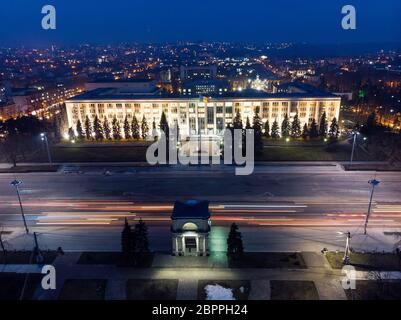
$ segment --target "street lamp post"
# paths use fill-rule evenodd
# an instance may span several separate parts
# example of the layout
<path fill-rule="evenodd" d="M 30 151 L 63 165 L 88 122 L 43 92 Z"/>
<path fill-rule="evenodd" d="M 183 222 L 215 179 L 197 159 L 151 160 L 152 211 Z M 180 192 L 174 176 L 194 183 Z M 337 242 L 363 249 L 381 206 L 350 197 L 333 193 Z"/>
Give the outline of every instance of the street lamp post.
<path fill-rule="evenodd" d="M 348 265 L 350 261 L 349 254 L 350 245 L 351 233 L 349 232 L 347 232 L 346 245 L 343 260 L 343 264 Z"/>
<path fill-rule="evenodd" d="M 378 184 L 379 186 L 380 181 L 373 179 L 374 180 L 370 180 L 368 183 L 372 185 L 371 193 L 370 198 L 368 210 L 365 221 L 364 228 L 364 233 L 366 236 L 367 232 L 367 227 L 371 211 L 372 201 L 374 193 L 375 188 Z"/>
<path fill-rule="evenodd" d="M 41 136 L 41 140 L 45 142 L 47 152 L 48 160 L 49 163 L 52 164 L 52 160 L 50 151 L 48 141 L 47 134 L 45 133 L 41 133 L 40 136 Z"/>
<path fill-rule="evenodd" d="M 19 189 L 19 185 L 23 182 L 16 180 L 15 180 L 10 183 L 10 184 L 15 187 L 19 202 L 21 213 L 23 220 L 25 228 L 27 234 L 29 234 L 29 229 L 28 229 L 25 217 L 23 208 L 21 199 Z"/>
<path fill-rule="evenodd" d="M 353 160 L 355 148 L 357 137 L 358 134 L 359 136 L 359 132 L 355 132 L 357 131 L 353 132 L 353 142 L 351 156 L 350 163 L 351 167 L 353 163 Z"/>

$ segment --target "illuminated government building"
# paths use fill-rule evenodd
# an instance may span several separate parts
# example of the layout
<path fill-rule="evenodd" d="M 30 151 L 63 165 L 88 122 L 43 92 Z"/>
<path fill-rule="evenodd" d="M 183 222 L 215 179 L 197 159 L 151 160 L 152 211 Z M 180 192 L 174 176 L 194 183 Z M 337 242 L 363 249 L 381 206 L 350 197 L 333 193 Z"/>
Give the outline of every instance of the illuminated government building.
<path fill-rule="evenodd" d="M 181 138 L 196 135 L 222 135 L 227 125 L 232 122 L 238 109 L 241 113 L 244 126 L 248 116 L 251 122 L 255 112 L 258 108 L 263 124 L 268 120 L 271 126 L 276 119 L 280 126 L 286 114 L 292 119 L 297 113 L 302 126 L 306 123 L 310 124 L 314 118 L 318 122 L 324 111 L 329 122 L 334 118 L 339 118 L 341 98 L 335 95 L 304 84 L 290 83 L 283 86 L 275 93 L 268 93 L 261 91 L 250 91 L 246 90 L 206 96 L 187 96 L 164 93 L 154 87 L 151 81 L 144 83 L 134 81 L 124 84 L 102 83 L 98 85 L 90 84 L 90 90 L 66 101 L 69 127 L 75 128 L 79 118 L 83 125 L 87 114 L 93 122 L 96 115 L 101 119 L 107 118 L 111 122 L 115 116 L 123 124 L 126 117 L 131 120 L 135 114 L 139 122 L 145 117 L 149 125 L 149 135 L 151 135 L 153 120 L 158 126 L 163 111 L 170 125 L 179 124 Z"/>

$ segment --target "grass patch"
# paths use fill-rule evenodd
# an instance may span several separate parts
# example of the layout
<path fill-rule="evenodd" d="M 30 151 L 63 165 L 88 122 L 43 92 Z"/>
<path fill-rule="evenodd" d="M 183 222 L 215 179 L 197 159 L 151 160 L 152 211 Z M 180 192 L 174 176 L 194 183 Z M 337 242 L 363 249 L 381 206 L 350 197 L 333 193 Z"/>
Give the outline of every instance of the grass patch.
<path fill-rule="evenodd" d="M 47 165 L 27 166 L 18 166 L 4 169 L 0 169 L 0 173 L 21 173 L 40 172 L 57 172 L 59 168 L 59 166 L 55 165 Z"/>
<path fill-rule="evenodd" d="M 105 291 L 107 280 L 103 279 L 67 279 L 64 284 L 62 288 L 59 296 L 59 300 L 104 300 L 105 296 Z"/>
<path fill-rule="evenodd" d="M 0 252 L 0 264 L 30 264 L 31 256 L 32 252 L 30 251 L 6 251 L 6 252 L 5 256 L 3 252 Z M 52 264 L 55 259 L 57 256 L 57 252 L 55 251 L 42 251 L 42 253 L 44 260 L 41 264 Z M 37 264 L 35 258 L 32 258 L 31 264 Z"/>
<path fill-rule="evenodd" d="M 358 270 L 364 271 L 369 270 L 394 271 L 398 271 L 401 270 L 401 256 L 391 253 L 350 253 L 350 263 Z M 326 257 L 332 268 L 337 269 L 341 269 L 343 266 L 342 260 L 345 253 L 339 252 L 327 252 Z"/>
<path fill-rule="evenodd" d="M 121 145 L 119 146 L 88 146 L 70 147 L 56 146 L 52 147 L 52 151 L 53 161 L 58 162 L 142 162 L 146 161 L 146 154 L 147 146 L 127 146 Z"/>
<path fill-rule="evenodd" d="M 346 295 L 349 300 L 401 300 L 401 281 L 382 281 L 364 280 L 356 281 L 356 285 L 355 290 L 345 290 Z"/>
<path fill-rule="evenodd" d="M 19 300 L 21 295 L 22 290 L 25 280 L 26 274 L 18 273 L 0 273 L 0 300 Z M 42 276 L 41 274 L 29 274 L 27 283 L 23 299 L 27 300 L 32 299 L 34 292 L 41 282 Z"/>
<path fill-rule="evenodd" d="M 236 300 L 247 300 L 249 295 L 250 289 L 250 281 L 246 280 L 198 280 L 198 300 L 206 300 L 207 297 L 205 287 L 208 285 L 216 285 L 216 284 L 228 289 L 232 289 L 233 295 Z"/>
<path fill-rule="evenodd" d="M 229 267 L 232 268 L 290 268 L 303 269 L 307 268 L 303 258 L 300 253 L 292 253 L 270 252 L 245 252 L 240 256 L 236 258 L 229 258 Z"/>
<path fill-rule="evenodd" d="M 319 300 L 319 296 L 317 290 L 313 281 L 301 281 L 279 280 L 270 280 L 271 292 L 271 300 Z"/>
<path fill-rule="evenodd" d="M 121 266 L 143 268 L 147 268 L 151 267 L 153 261 L 154 255 L 153 253 L 142 254 L 140 258 L 135 265 L 132 261 L 127 261 L 124 256 L 121 252 L 83 252 L 80 256 L 77 263 L 79 264 L 92 265 L 116 265 Z"/>
<path fill-rule="evenodd" d="M 346 145 L 335 145 L 331 146 L 327 145 L 315 145 L 311 144 L 309 145 L 299 145 L 277 146 L 268 146 L 263 149 L 262 155 L 256 157 L 256 161 L 346 161 L 350 159 L 351 151 L 350 146 Z M 357 148 L 354 155 L 354 161 L 361 161 L 374 160 L 362 150 Z"/>
<path fill-rule="evenodd" d="M 401 171 L 401 167 L 399 164 L 395 165 L 393 165 L 386 163 L 382 163 L 384 164 L 351 164 L 353 165 L 347 164 L 343 165 L 344 169 L 348 171 Z"/>
<path fill-rule="evenodd" d="M 126 287 L 126 295 L 128 300 L 175 300 L 177 295 L 178 280 L 174 279 L 159 279 L 155 280 L 151 279 L 147 280 L 139 279 L 128 279 Z"/>

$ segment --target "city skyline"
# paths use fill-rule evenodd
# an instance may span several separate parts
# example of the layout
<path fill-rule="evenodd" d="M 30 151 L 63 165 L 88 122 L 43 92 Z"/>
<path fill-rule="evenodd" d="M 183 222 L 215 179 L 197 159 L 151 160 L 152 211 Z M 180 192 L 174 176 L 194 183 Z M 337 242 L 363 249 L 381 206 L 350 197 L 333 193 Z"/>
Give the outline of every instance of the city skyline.
<path fill-rule="evenodd" d="M 184 41 L 218 41 L 241 42 L 304 42 L 320 44 L 333 43 L 345 43 L 399 42 L 401 27 L 398 22 L 398 16 L 401 6 L 399 2 L 391 0 L 384 3 L 376 1 L 365 7 L 360 0 L 353 1 L 357 14 L 357 30 L 342 30 L 341 21 L 344 16 L 341 12 L 342 6 L 349 4 L 339 0 L 322 3 L 316 0 L 304 1 L 286 1 L 285 12 L 283 5 L 268 1 L 252 0 L 245 3 L 222 1 L 217 3 L 207 0 L 201 4 L 178 1 L 166 3 L 158 0 L 153 2 L 119 0 L 113 5 L 106 1 L 84 3 L 73 0 L 66 2 L 55 0 L 48 4 L 56 6 L 57 18 L 57 30 L 41 30 L 41 9 L 44 3 L 35 0 L 28 3 L 23 0 L 19 0 L 4 4 L 0 13 L 0 42 L 4 45 L 42 46 L 51 44 L 64 45 L 83 43 L 112 43 L 129 42 L 152 43 Z"/>

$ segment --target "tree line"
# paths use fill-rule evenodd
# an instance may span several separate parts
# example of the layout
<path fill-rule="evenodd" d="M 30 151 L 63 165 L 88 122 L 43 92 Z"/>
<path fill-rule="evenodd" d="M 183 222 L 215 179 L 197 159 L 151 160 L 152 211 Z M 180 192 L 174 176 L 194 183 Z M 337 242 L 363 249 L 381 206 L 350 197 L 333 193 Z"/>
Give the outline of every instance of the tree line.
<path fill-rule="evenodd" d="M 276 118 L 271 127 L 269 121 L 266 121 L 264 126 L 259 115 L 259 108 L 256 108 L 251 124 L 249 117 L 246 118 L 246 124 L 244 128 L 243 121 L 239 110 L 237 110 L 232 124 L 227 125 L 228 130 L 238 129 L 243 130 L 250 129 L 254 130 L 255 153 L 260 153 L 263 148 L 263 138 L 277 140 L 281 138 L 287 138 L 302 139 L 306 140 L 309 139 L 330 138 L 330 141 L 336 141 L 339 136 L 339 125 L 337 119 L 333 118 L 329 127 L 326 112 L 323 113 L 318 124 L 316 120 L 312 119 L 310 126 L 306 123 L 301 130 L 301 123 L 298 114 L 295 115 L 293 120 L 291 123 L 288 114 L 285 114 L 284 118 L 280 126 Z"/>
<path fill-rule="evenodd" d="M 121 234 L 121 248 L 125 261 L 129 263 L 138 264 L 142 262 L 145 255 L 150 252 L 149 247 L 148 233 L 148 229 L 145 223 L 141 219 L 135 225 L 133 230 L 128 222 L 127 218 L 125 218 L 124 228 Z"/>
<path fill-rule="evenodd" d="M 377 160 L 388 160 L 391 165 L 399 167 L 401 164 L 401 130 L 395 130 L 392 128 L 381 125 L 377 120 L 378 116 L 376 112 L 372 112 L 367 119 L 362 125 L 357 124 L 356 129 L 358 131 L 363 135 L 367 137 L 367 140 L 365 144 L 368 152 Z"/>
<path fill-rule="evenodd" d="M 41 132 L 49 132 L 53 131 L 52 123 L 45 119 L 41 120 L 34 116 L 22 116 L 17 118 L 4 121 L 0 121 L 0 161 L 11 162 L 15 167 L 19 161 L 28 161 L 32 155 L 40 151 L 43 144 L 39 137 Z"/>
<path fill-rule="evenodd" d="M 132 140 L 147 139 L 149 132 L 149 126 L 144 115 L 140 124 L 138 120 L 134 114 L 132 121 L 130 121 L 126 115 L 124 122 L 121 124 L 119 120 L 115 117 L 111 120 L 111 124 L 105 116 L 102 120 L 96 115 L 92 122 L 87 115 L 83 124 L 79 118 L 76 124 L 75 128 L 71 127 L 69 128 L 68 135 L 70 140 L 76 140 L 80 141 L 87 140 L 94 140 L 98 141 L 105 140 L 122 140 L 123 138 L 127 140 Z"/>

